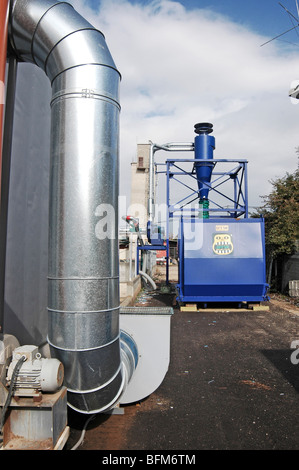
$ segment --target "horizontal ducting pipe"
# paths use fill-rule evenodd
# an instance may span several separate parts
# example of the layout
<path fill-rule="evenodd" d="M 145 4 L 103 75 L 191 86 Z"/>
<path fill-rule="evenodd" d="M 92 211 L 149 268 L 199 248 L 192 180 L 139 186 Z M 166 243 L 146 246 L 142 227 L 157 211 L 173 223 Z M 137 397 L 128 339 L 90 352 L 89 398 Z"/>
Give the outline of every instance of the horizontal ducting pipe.
<path fill-rule="evenodd" d="M 52 85 L 49 239 L 48 301 L 49 321 L 48 339 L 52 355 L 64 364 L 69 406 L 82 413 L 102 412 L 114 406 L 121 394 L 131 372 L 126 372 L 126 363 L 132 368 L 132 361 L 127 358 L 127 342 L 120 340 L 119 316 L 118 213 L 117 209 L 118 193 L 119 88 L 120 76 L 108 49 L 103 35 L 76 12 L 70 4 L 53 0 L 14 0 L 10 23 L 10 41 L 15 52 L 20 60 L 34 63 L 44 70 Z M 101 225 L 101 218 L 109 213 L 107 231 Z"/>
<path fill-rule="evenodd" d="M 159 150 L 170 151 L 180 151 L 178 152 L 187 151 L 194 151 L 194 143 L 172 142 L 161 145 L 154 143 L 150 142 L 150 152 L 149 161 L 150 159 L 149 168 L 149 199 L 148 203 L 149 221 L 153 221 L 155 216 L 154 211 L 155 191 L 154 186 L 155 186 L 154 182 L 155 168 L 155 152 Z"/>

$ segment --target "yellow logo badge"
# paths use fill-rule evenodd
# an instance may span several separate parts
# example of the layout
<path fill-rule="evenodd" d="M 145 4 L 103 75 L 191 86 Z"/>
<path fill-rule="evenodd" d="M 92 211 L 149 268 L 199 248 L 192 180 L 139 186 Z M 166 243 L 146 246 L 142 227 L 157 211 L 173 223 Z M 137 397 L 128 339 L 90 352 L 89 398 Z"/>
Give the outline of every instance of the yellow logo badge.
<path fill-rule="evenodd" d="M 219 234 L 221 233 L 216 233 L 218 234 L 214 234 L 213 245 L 213 252 L 218 255 L 228 255 L 232 253 L 233 251 L 233 246 L 232 239 L 231 235 L 230 235 L 226 233 Z"/>

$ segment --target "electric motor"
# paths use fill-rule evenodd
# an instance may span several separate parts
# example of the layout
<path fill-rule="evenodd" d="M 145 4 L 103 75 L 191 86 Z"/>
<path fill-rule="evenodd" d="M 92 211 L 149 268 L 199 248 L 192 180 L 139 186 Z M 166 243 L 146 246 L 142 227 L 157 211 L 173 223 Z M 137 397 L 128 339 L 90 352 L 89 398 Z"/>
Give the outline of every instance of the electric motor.
<path fill-rule="evenodd" d="M 7 386 L 9 386 L 12 379 L 13 372 L 18 362 L 22 357 L 25 359 L 18 373 L 14 387 L 14 396 L 33 396 L 41 392 L 55 392 L 61 387 L 64 377 L 64 369 L 63 365 L 59 360 L 52 358 L 42 358 L 40 353 L 38 351 L 38 347 L 31 345 L 27 345 L 16 348 L 13 352 L 12 360 L 8 368 L 6 380 L 7 380 Z"/>

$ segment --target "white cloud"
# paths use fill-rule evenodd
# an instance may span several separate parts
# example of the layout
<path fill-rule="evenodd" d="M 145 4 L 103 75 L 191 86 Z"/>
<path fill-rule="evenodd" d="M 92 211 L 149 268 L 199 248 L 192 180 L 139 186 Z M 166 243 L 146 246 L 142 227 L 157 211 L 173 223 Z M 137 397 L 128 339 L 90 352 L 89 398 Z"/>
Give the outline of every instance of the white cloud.
<path fill-rule="evenodd" d="M 192 141 L 194 137 L 193 126 L 196 122 L 209 121 L 213 123 L 216 142 L 215 158 L 246 158 L 249 162 L 249 202 L 252 207 L 261 203 L 259 196 L 268 193 L 271 188 L 269 180 L 295 170 L 298 162 L 294 147 L 299 146 L 298 126 L 299 108 L 287 97 L 293 81 L 299 79 L 299 56 L 287 49 L 283 50 L 275 42 L 263 47 L 259 47 L 267 39 L 211 11 L 198 9 L 189 12 L 178 2 L 156 0 L 147 5 L 131 4 L 126 0 L 102 0 L 97 15 L 86 7 L 84 0 L 72 0 L 78 11 L 104 33 L 109 48 L 122 76 L 121 89 L 121 194 L 130 194 L 129 179 L 130 163 L 136 154 L 137 143 L 152 141 L 163 144 L 172 141 Z"/>

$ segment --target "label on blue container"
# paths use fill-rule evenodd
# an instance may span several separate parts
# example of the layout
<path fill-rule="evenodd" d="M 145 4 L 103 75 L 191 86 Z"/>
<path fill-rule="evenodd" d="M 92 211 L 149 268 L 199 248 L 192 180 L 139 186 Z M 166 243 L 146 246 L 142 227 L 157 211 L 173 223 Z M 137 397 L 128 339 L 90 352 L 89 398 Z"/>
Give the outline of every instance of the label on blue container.
<path fill-rule="evenodd" d="M 213 235 L 213 252 L 217 255 L 229 255 L 233 253 L 233 248 L 234 250 L 232 239 L 232 235 L 231 235 L 227 233 L 220 233 L 218 232 Z"/>

